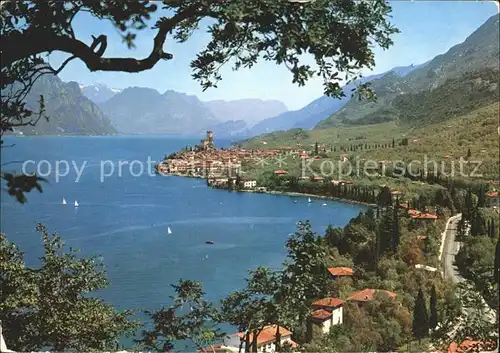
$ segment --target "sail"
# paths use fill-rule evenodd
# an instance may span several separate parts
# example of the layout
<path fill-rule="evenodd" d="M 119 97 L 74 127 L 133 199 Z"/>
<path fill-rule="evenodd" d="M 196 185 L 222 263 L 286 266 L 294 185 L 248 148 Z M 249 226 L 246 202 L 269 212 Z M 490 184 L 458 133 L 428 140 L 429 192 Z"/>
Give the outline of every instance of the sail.
<path fill-rule="evenodd" d="M 65 198 L 62 199 L 62 204 L 64 204 L 64 205 L 68 203 L 66 202 Z"/>
<path fill-rule="evenodd" d="M 77 201 L 75 199 L 74 206 L 76 207 L 80 206 L 79 205 Z"/>
<path fill-rule="evenodd" d="M 311 203 L 312 202 L 311 198 L 308 198 L 308 202 Z"/>
<path fill-rule="evenodd" d="M 168 228 L 168 234 L 172 234 L 172 232 L 169 226 Z"/>

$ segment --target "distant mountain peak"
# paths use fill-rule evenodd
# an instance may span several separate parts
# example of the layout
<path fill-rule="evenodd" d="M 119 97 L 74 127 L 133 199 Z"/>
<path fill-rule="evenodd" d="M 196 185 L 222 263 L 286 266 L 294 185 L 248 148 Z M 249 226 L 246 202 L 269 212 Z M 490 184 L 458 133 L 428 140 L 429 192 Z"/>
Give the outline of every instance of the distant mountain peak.
<path fill-rule="evenodd" d="M 85 96 L 97 104 L 104 102 L 112 97 L 116 94 L 121 92 L 121 89 L 113 88 L 109 88 L 107 85 L 99 83 L 95 84 L 81 84 L 80 82 L 79 87 Z"/>

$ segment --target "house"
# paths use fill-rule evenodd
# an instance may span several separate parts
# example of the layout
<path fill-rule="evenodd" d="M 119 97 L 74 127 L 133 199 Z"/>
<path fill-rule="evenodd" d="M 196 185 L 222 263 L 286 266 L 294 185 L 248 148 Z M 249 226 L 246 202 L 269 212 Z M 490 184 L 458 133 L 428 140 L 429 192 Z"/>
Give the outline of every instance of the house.
<path fill-rule="evenodd" d="M 239 351 L 239 347 L 229 347 L 222 344 L 215 344 L 217 345 L 202 347 L 203 348 L 197 350 L 197 353 L 238 353 Z"/>
<path fill-rule="evenodd" d="M 340 155 L 340 159 L 338 159 L 342 162 L 347 162 L 348 160 L 348 155 L 344 153 Z"/>
<path fill-rule="evenodd" d="M 345 300 L 348 301 L 355 302 L 359 304 L 361 304 L 372 301 L 377 293 L 384 293 L 391 298 L 395 298 L 397 294 L 389 291 L 377 289 L 365 289 L 361 291 L 356 293 L 355 293 Z"/>
<path fill-rule="evenodd" d="M 335 325 L 341 325 L 343 321 L 343 307 L 344 301 L 337 298 L 325 298 L 312 303 L 311 325 L 316 325 L 320 327 L 323 333 L 328 333 L 331 327 Z"/>
<path fill-rule="evenodd" d="M 391 190 L 391 196 L 392 194 L 393 198 L 397 198 L 401 196 L 402 194 L 403 196 L 403 192 L 402 192 L 398 190 Z"/>
<path fill-rule="evenodd" d="M 493 191 L 495 192 L 488 192 L 487 194 L 487 198 L 489 207 L 495 207 L 500 208 L 500 193 L 497 191 Z"/>
<path fill-rule="evenodd" d="M 254 179 L 242 179 L 239 186 L 245 189 L 252 189 L 256 187 L 257 183 L 258 182 Z"/>
<path fill-rule="evenodd" d="M 353 271 L 351 268 L 345 267 L 329 267 L 328 270 L 328 272 L 332 275 L 333 279 L 337 279 L 338 277 L 347 276 L 351 276 L 353 275 Z"/>
<path fill-rule="evenodd" d="M 459 346 L 453 341 L 448 348 L 447 353 L 464 353 L 473 351 L 478 352 L 490 352 L 495 350 L 497 345 L 495 341 L 485 342 L 478 341 L 474 341 L 469 339 L 465 339 Z"/>
<path fill-rule="evenodd" d="M 408 209 L 408 211 L 407 211 L 409 215 L 413 217 L 413 216 L 417 216 L 421 214 L 421 212 L 417 210 L 412 209 Z"/>
<path fill-rule="evenodd" d="M 261 332 L 257 336 L 257 351 L 262 353 L 265 352 L 275 352 L 276 347 L 275 345 L 277 329 L 278 328 L 276 324 L 270 325 L 264 327 Z M 245 332 L 240 332 L 231 335 L 223 341 L 223 345 L 225 350 L 220 352 L 234 352 L 230 349 L 236 349 L 236 353 L 238 351 L 242 340 L 245 336 Z M 279 329 L 280 337 L 280 341 L 281 345 L 288 344 L 295 349 L 298 345 L 291 338 L 292 333 L 287 329 L 280 326 Z M 253 334 L 250 334 L 250 342 L 254 341 L 253 340 Z"/>
<path fill-rule="evenodd" d="M 280 169 L 279 170 L 275 170 L 274 173 L 274 174 L 280 176 L 289 174 L 288 173 L 288 172 L 284 170 Z"/>
<path fill-rule="evenodd" d="M 322 183 L 324 179 L 323 177 L 319 176 L 311 176 L 310 179 L 311 181 L 316 182 Z"/>
<path fill-rule="evenodd" d="M 429 213 L 419 213 L 421 214 L 412 215 L 412 219 L 419 221 L 428 223 L 436 221 L 438 217 L 437 215 Z"/>

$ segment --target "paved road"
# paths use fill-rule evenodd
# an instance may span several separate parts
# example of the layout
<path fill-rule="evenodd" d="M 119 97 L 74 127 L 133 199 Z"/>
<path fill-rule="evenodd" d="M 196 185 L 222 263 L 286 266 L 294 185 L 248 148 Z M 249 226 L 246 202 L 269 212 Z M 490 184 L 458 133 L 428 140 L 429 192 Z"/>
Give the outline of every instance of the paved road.
<path fill-rule="evenodd" d="M 461 218 L 461 214 L 458 215 L 449 219 L 445 231 L 443 251 L 441 260 L 444 271 L 444 278 L 450 278 L 455 284 L 466 280 L 461 276 L 455 263 L 455 256 L 458 252 L 460 244 L 455 240 L 458 222 Z M 491 309 L 483 299 L 484 304 L 492 321 L 495 322 L 495 311 Z M 467 312 L 464 312 L 465 320 L 467 316 Z M 497 348 L 493 353 L 498 353 L 498 346 Z M 456 328 L 458 329 L 458 324 Z"/>
<path fill-rule="evenodd" d="M 455 241 L 456 232 L 458 223 L 461 218 L 461 215 L 453 218 L 448 222 L 448 226 L 445 231 L 444 245 L 443 250 L 442 263 L 443 261 L 444 277 L 449 278 L 455 283 L 464 281 L 455 265 L 455 256 L 458 251 L 459 243 Z"/>

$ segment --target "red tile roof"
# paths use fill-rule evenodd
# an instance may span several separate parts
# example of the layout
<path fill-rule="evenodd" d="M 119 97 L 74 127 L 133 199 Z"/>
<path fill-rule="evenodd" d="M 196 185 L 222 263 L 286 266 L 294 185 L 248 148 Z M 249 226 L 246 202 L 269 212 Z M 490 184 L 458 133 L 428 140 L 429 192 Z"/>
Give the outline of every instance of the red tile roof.
<path fill-rule="evenodd" d="M 264 328 L 257 337 L 257 344 L 261 344 L 274 341 L 276 338 L 277 325 L 273 324 L 275 325 L 269 325 L 264 327 Z M 287 329 L 281 326 L 280 325 L 279 330 L 281 336 L 291 336 L 292 333 Z M 246 335 L 242 332 L 235 334 L 240 337 L 244 337 Z M 250 341 L 253 341 L 253 334 L 250 334 Z"/>
<path fill-rule="evenodd" d="M 348 299 L 347 297 L 346 301 L 350 301 L 365 302 L 373 300 L 374 296 L 376 292 L 382 292 L 386 293 L 389 297 L 394 298 L 396 297 L 396 293 L 384 290 L 366 289 L 351 295 Z"/>
<path fill-rule="evenodd" d="M 329 273 L 333 276 L 351 276 L 353 275 L 353 271 L 351 268 L 345 267 L 329 267 L 328 269 Z"/>
<path fill-rule="evenodd" d="M 437 215 L 428 213 L 422 213 L 424 214 L 413 215 L 412 218 L 415 219 L 430 219 L 434 220 L 438 218 Z"/>
<path fill-rule="evenodd" d="M 415 237 L 419 240 L 423 240 L 427 239 L 427 235 L 418 235 Z"/>
<path fill-rule="evenodd" d="M 337 298 L 323 298 L 325 299 L 321 299 L 312 303 L 312 306 L 319 306 L 324 307 L 335 308 L 343 305 L 344 303 L 344 301 Z"/>
<path fill-rule="evenodd" d="M 312 311 L 311 318 L 317 320 L 324 321 L 330 318 L 333 315 L 330 312 L 322 309 Z"/>
<path fill-rule="evenodd" d="M 451 343 L 448 349 L 448 353 L 464 353 L 472 351 L 478 351 L 478 349 L 482 351 L 493 351 L 496 347 L 496 342 L 493 341 L 489 342 L 474 341 L 472 340 L 466 339 L 458 346 L 455 342 Z"/>
<path fill-rule="evenodd" d="M 500 196 L 499 192 L 489 192 L 488 191 L 487 196 L 491 198 L 496 198 L 500 197 Z"/>
<path fill-rule="evenodd" d="M 274 171 L 274 174 L 281 175 L 288 174 L 288 172 L 284 170 L 280 170 L 282 169 Z"/>
<path fill-rule="evenodd" d="M 408 215 L 409 214 L 413 216 L 421 214 L 420 213 L 420 211 L 412 209 L 409 209 L 408 211 Z"/>

